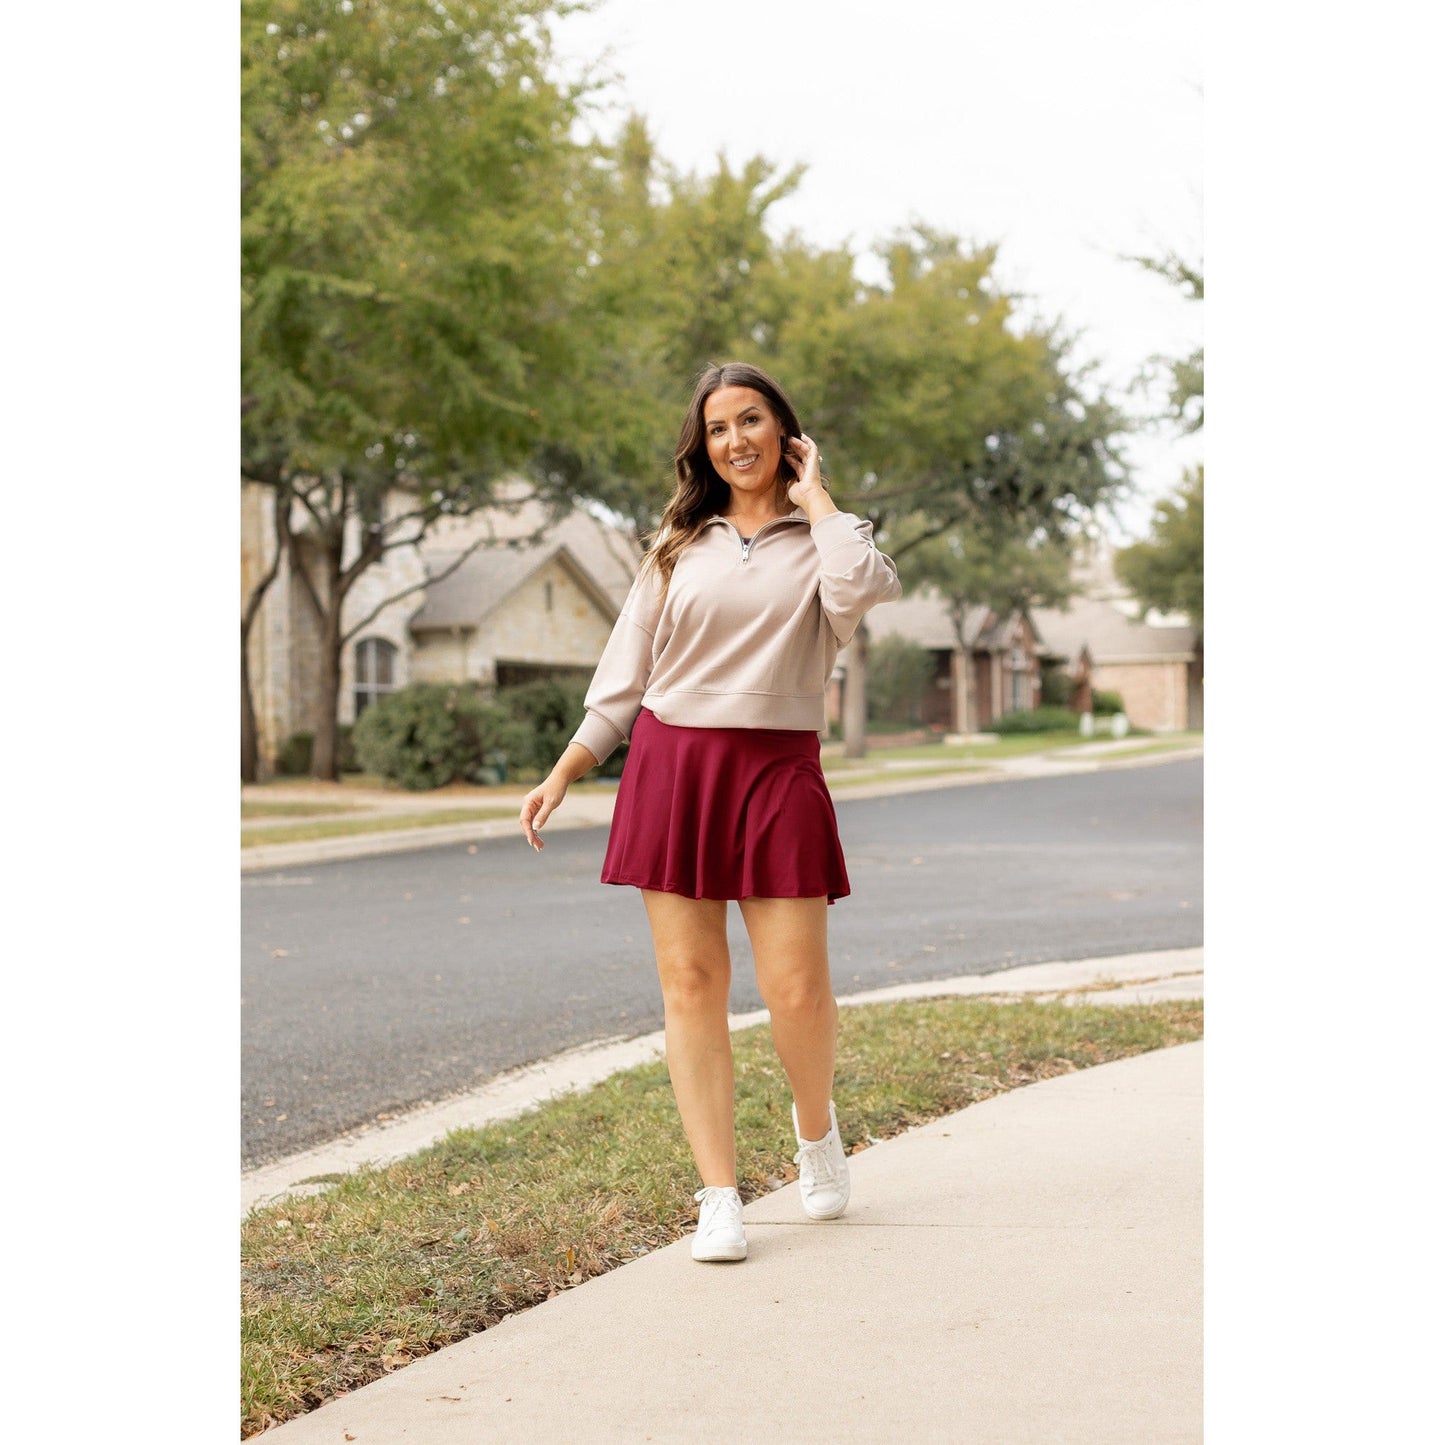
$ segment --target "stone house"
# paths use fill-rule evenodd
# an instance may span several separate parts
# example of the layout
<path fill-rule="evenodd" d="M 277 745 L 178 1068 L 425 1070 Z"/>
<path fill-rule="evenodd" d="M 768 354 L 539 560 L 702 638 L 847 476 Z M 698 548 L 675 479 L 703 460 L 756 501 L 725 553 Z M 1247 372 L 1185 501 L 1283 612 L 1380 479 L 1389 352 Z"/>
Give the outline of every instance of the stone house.
<path fill-rule="evenodd" d="M 393 549 L 358 581 L 344 604 L 343 629 L 364 624 L 343 651 L 338 721 L 348 726 L 373 699 L 413 681 L 450 681 L 505 685 L 544 676 L 590 678 L 630 586 L 642 551 L 632 534 L 579 508 L 548 529 L 545 511 L 520 483 L 501 490 L 504 505 L 464 518 L 446 519 L 418 546 Z M 274 772 L 287 737 L 316 730 L 321 702 L 317 685 L 321 640 L 317 619 L 288 557 L 283 559 L 252 630 L 249 661 L 263 775 Z M 242 494 L 242 598 L 271 561 L 274 538 L 271 490 L 252 484 Z"/>

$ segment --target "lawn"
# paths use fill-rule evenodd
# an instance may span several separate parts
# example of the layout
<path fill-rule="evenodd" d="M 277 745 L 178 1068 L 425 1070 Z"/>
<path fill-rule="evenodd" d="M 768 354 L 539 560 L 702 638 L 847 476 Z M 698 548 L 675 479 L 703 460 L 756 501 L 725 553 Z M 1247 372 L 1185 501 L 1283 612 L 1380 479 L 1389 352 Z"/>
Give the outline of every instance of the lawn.
<path fill-rule="evenodd" d="M 325 1193 L 293 1198 L 252 1212 L 242 1226 L 242 1435 L 252 1435 L 689 1233 L 695 1220 L 694 1172 L 663 1062 L 659 1061 L 620 1072 L 585 1092 L 564 1095 L 514 1119 L 463 1131 L 403 1161 L 341 1177 Z M 1014 1087 L 1203 1036 L 1201 1001 L 1112 1006 L 944 997 L 842 1009 L 835 1091 L 844 1142 L 851 1152 Z M 751 1200 L 795 1177 L 787 1085 L 764 1024 L 734 1034 L 740 1193 Z"/>

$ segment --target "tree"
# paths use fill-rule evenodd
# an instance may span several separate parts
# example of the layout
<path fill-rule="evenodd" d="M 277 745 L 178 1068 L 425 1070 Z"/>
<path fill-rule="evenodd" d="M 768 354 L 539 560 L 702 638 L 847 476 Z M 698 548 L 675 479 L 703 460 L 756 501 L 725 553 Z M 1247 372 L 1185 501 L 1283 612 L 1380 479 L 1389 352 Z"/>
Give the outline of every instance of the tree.
<path fill-rule="evenodd" d="M 1172 358 L 1160 355 L 1152 356 L 1140 380 L 1146 386 L 1153 372 L 1163 368 L 1168 376 L 1168 398 L 1165 412 L 1158 419 L 1177 425 L 1185 435 L 1202 429 L 1204 416 L 1204 372 L 1203 351 L 1201 346 L 1183 358 Z M 1142 268 L 1165 279 L 1191 301 L 1202 301 L 1204 297 L 1204 278 L 1202 264 L 1188 261 L 1171 250 L 1162 257 L 1134 256 L 1125 258 Z"/>
<path fill-rule="evenodd" d="M 1202 637 L 1204 576 L 1203 467 L 1186 471 L 1174 495 L 1155 504 L 1150 539 L 1118 551 L 1115 558 L 1115 573 L 1146 607 L 1186 614 Z M 1162 419 L 1173 423 L 1186 435 L 1203 427 L 1203 351 L 1198 348 L 1184 359 L 1152 358 L 1153 364 L 1167 367 L 1171 380 L 1168 408 Z M 1191 302 L 1204 300 L 1203 264 L 1190 263 L 1171 251 L 1162 258 L 1139 256 L 1128 258 L 1177 287 Z"/>
<path fill-rule="evenodd" d="M 776 294 L 758 286 L 770 266 L 774 245 L 764 228 L 769 209 L 797 187 L 800 168 L 783 173 L 760 156 L 735 169 L 721 156 L 712 172 L 680 172 L 660 158 L 642 117 L 633 114 L 600 165 L 592 168 L 578 203 L 587 208 L 594 249 L 579 303 L 591 343 L 586 377 L 575 390 L 570 429 L 547 446 L 541 462 L 554 487 L 596 500 L 627 517 L 644 533 L 655 525 L 673 486 L 673 443 L 696 374 L 708 364 L 750 353 Z"/>
<path fill-rule="evenodd" d="M 902 568 L 907 552 L 963 526 L 988 536 L 1061 538 L 1086 511 L 1109 500 L 1126 480 L 1116 441 L 1127 425 L 1123 415 L 1073 356 L 1073 341 L 1056 325 L 1026 324 L 993 276 L 996 247 L 967 248 L 951 235 L 916 226 L 881 248 L 887 279 L 821 311 L 794 316 L 781 327 L 775 344 L 781 367 L 793 378 L 800 409 L 813 420 L 839 503 L 873 520 L 877 537 Z M 862 756 L 866 748 L 866 672 L 868 633 L 865 625 L 850 644 L 844 722 L 846 755 Z M 905 518 L 913 522 L 895 538 L 891 529 Z"/>
<path fill-rule="evenodd" d="M 577 354 L 586 344 L 570 324 L 588 239 L 573 227 L 569 198 L 589 157 L 568 135 L 580 97 L 553 77 L 546 24 L 556 5 L 540 0 L 244 0 L 242 10 L 242 474 L 274 492 L 277 539 L 314 610 L 324 646 L 313 772 L 333 778 L 342 649 L 362 624 L 343 625 L 346 599 L 364 573 L 395 548 L 414 546 L 440 518 L 489 504 L 495 480 L 525 461 L 567 422 Z M 243 739 L 250 705 L 245 663 L 248 630 L 276 570 L 263 574 L 243 608 Z"/>
<path fill-rule="evenodd" d="M 892 530 L 900 556 L 899 573 L 907 589 L 931 585 L 945 601 L 960 658 L 967 657 L 966 619 L 969 608 L 982 606 L 1002 618 L 1037 607 L 1062 607 L 1076 590 L 1071 580 L 1071 554 L 1068 538 L 1037 527 L 1026 534 L 999 517 L 961 522 L 944 533 L 934 533 L 929 518 L 916 514 Z M 954 676 L 954 729 L 968 731 L 968 667 L 959 665 Z M 924 538 L 915 547 L 909 542 L 914 535 Z"/>
<path fill-rule="evenodd" d="M 1203 466 L 1188 471 L 1175 494 L 1156 503 L 1149 540 L 1118 550 L 1114 560 L 1116 575 L 1144 605 L 1165 612 L 1184 612 L 1202 637 L 1204 609 L 1204 529 Z"/>

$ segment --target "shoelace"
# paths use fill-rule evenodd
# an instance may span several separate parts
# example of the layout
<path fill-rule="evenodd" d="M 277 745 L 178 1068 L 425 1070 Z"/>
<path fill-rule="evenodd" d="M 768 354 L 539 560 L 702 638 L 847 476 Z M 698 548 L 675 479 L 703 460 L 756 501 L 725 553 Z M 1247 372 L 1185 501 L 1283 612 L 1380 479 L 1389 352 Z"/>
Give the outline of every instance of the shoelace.
<path fill-rule="evenodd" d="M 707 1228 L 716 1222 L 719 1213 L 723 1214 L 725 1222 L 741 1221 L 741 1201 L 735 1190 L 717 1186 L 708 1186 L 697 1191 L 692 1197 L 702 1205 L 699 1214 L 699 1229 Z"/>
<path fill-rule="evenodd" d="M 829 1141 L 826 1137 L 823 1141 L 800 1143 L 799 1151 L 793 1156 L 801 1177 L 805 1179 L 812 1185 L 836 1183 L 836 1173 L 829 1154 Z"/>

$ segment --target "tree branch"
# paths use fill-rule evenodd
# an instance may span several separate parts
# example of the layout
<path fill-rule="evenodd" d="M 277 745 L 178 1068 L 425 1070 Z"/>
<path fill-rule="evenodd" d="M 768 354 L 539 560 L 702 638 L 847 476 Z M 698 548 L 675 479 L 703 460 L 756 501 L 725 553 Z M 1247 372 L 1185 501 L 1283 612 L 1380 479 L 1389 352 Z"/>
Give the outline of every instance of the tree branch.
<path fill-rule="evenodd" d="M 341 640 L 344 645 L 356 636 L 387 608 L 411 594 L 451 575 L 480 548 L 488 544 L 488 539 L 484 537 L 475 540 L 444 569 L 404 588 L 381 601 L 367 614 L 342 635 Z"/>

